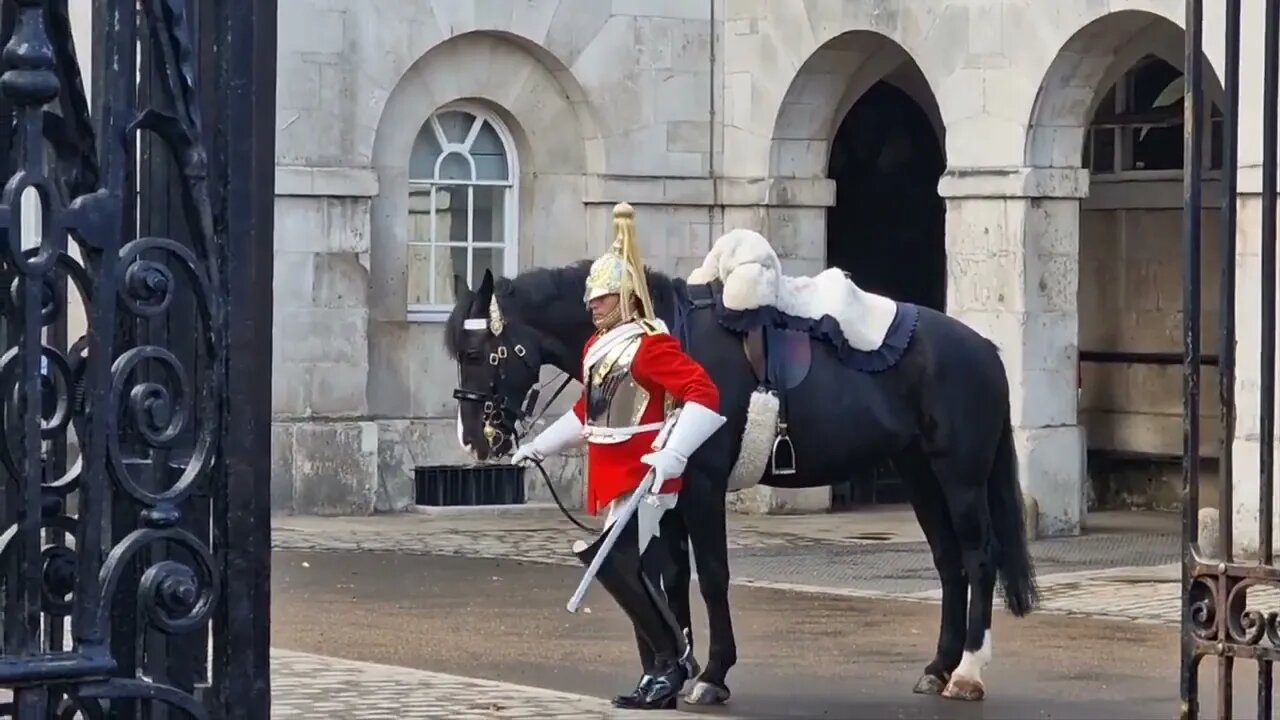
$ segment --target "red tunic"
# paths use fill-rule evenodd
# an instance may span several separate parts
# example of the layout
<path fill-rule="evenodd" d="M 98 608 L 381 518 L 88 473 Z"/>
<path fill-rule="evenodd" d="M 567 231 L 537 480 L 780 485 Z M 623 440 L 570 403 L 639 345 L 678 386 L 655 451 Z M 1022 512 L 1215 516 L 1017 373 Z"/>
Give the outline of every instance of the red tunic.
<path fill-rule="evenodd" d="M 678 341 L 667 333 L 641 335 L 641 343 L 631 364 L 631 372 L 637 384 L 649 393 L 649 399 L 637 425 L 659 423 L 665 419 L 664 402 L 668 394 L 673 397 L 677 406 L 689 402 L 696 403 L 719 413 L 719 397 L 718 390 L 702 367 L 681 349 Z M 595 514 L 616 498 L 633 492 L 650 468 L 640 458 L 653 451 L 652 444 L 658 434 L 657 430 L 638 433 L 627 440 L 616 444 L 589 444 L 587 454 L 588 474 L 586 506 L 589 513 Z M 683 478 L 670 478 L 664 484 L 660 492 L 667 493 L 680 491 Z M 585 422 L 586 390 L 573 407 L 579 421 Z M 583 358 L 598 338 L 599 333 L 587 341 Z"/>

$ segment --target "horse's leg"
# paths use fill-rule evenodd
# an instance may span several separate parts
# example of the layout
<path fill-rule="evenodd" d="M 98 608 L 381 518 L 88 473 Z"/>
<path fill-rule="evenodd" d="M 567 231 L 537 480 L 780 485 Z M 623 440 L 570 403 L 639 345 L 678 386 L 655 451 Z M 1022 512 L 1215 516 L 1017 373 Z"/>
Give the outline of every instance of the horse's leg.
<path fill-rule="evenodd" d="M 737 655 L 728 596 L 730 581 L 727 540 L 727 523 L 724 496 L 718 492 L 707 492 L 708 488 L 724 487 L 724 483 L 714 484 L 695 477 L 683 493 L 688 504 L 684 507 L 688 517 L 697 519 L 686 523 L 699 578 L 699 587 L 708 614 L 708 664 L 686 696 L 686 702 L 693 705 L 713 705 L 725 703 L 731 695 L 725 679 L 729 671 L 736 663 Z"/>
<path fill-rule="evenodd" d="M 687 641 L 687 670 L 689 679 L 696 678 L 700 671 L 694 650 L 692 626 L 690 592 L 691 574 L 688 533 L 682 507 L 678 505 L 675 511 L 666 513 L 662 520 L 661 537 L 668 549 L 670 562 L 666 564 L 661 579 L 667 598 L 669 606 Z"/>
<path fill-rule="evenodd" d="M 932 463 L 942 489 L 962 555 L 970 592 L 966 633 L 962 657 L 943 692 L 944 697 L 967 700 L 981 700 L 986 696 L 982 673 L 992 657 L 990 630 L 994 590 L 997 569 L 994 561 L 991 522 L 988 504 L 986 478 L 989 470 L 982 463 L 968 462 L 955 455 L 934 456 Z"/>
<path fill-rule="evenodd" d="M 936 695 L 942 693 L 961 658 L 964 644 L 968 603 L 968 587 L 961 553 L 941 489 L 924 455 L 918 449 L 895 460 L 895 465 L 905 482 L 913 509 L 928 542 L 939 577 L 942 591 L 939 635 L 935 657 L 929 662 L 914 689 L 916 693 Z"/>

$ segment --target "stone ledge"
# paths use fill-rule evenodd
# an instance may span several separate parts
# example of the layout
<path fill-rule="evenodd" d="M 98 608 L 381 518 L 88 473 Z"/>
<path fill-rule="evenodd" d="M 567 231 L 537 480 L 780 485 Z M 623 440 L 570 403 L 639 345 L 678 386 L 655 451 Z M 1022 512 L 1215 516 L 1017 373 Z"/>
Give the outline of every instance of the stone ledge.
<path fill-rule="evenodd" d="M 377 173 L 370 167 L 318 167 L 283 165 L 277 165 L 275 172 L 275 196 L 371 197 L 378 195 L 379 187 Z"/>
<path fill-rule="evenodd" d="M 1089 174 L 1087 170 L 1074 168 L 994 167 L 990 168 L 961 168 L 949 169 L 939 181 L 938 192 L 943 198 L 1083 198 L 1089 195 Z"/>
<path fill-rule="evenodd" d="M 716 206 L 739 207 L 767 206 L 772 207 L 829 207 L 835 205 L 835 182 L 825 178 L 724 178 L 602 175 L 589 175 L 585 177 L 584 204 L 611 204 L 625 201 L 635 205 L 664 205 L 705 207 Z"/>

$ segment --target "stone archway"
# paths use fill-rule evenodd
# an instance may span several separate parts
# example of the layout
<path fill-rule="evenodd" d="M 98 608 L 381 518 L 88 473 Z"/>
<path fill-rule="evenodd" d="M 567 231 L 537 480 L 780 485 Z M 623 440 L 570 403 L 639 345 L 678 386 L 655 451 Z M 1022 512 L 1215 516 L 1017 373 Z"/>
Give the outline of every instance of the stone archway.
<path fill-rule="evenodd" d="M 885 79 L 871 86 L 854 104 L 841 123 L 832 143 L 828 174 L 836 185 L 836 204 L 828 210 L 826 264 L 844 269 L 862 288 L 900 300 L 945 310 L 946 290 L 945 206 L 936 189 L 946 164 L 943 147 L 926 111 L 909 93 Z"/>
<path fill-rule="evenodd" d="M 1045 178 L 1078 177 L 1078 191 L 1054 194 L 1053 182 L 1040 182 L 1040 205 L 1053 208 L 1061 246 L 1075 251 L 1050 265 L 1038 244 L 1044 241 L 1026 230 L 1026 266 L 1045 277 L 1052 271 L 1062 296 L 1055 301 L 1061 322 L 1042 324 L 1056 332 L 1027 348 L 1032 357 L 1043 356 L 1046 348 L 1074 345 L 1077 351 L 1075 377 L 1079 389 L 1074 404 L 1027 396 L 1023 426 L 1038 425 L 1036 407 L 1059 407 L 1051 422 L 1078 422 L 1082 436 L 1081 478 L 1076 484 L 1081 521 L 1090 507 L 1107 507 L 1106 500 L 1127 507 L 1153 497 L 1152 488 L 1168 486 L 1163 505 L 1176 504 L 1181 448 L 1181 369 L 1174 362 L 1181 351 L 1182 215 L 1181 93 L 1176 83 L 1183 70 L 1184 31 L 1175 21 L 1151 12 L 1128 10 L 1100 16 L 1076 31 L 1057 53 L 1040 85 L 1029 120 L 1025 149 L 1027 172 Z M 1220 260 L 1217 223 L 1210 219 L 1212 192 L 1206 195 L 1203 337 L 1212 345 L 1217 326 L 1216 289 Z M 1202 455 L 1216 456 L 1216 407 L 1205 401 Z M 1206 96 L 1211 103 L 1221 99 L 1221 85 L 1205 59 Z M 1055 393 L 1068 393 L 1060 373 L 1054 384 Z M 1211 369 L 1202 375 L 1202 383 L 1216 383 Z M 1046 305 L 1045 300 L 1025 299 L 1024 306 Z"/>

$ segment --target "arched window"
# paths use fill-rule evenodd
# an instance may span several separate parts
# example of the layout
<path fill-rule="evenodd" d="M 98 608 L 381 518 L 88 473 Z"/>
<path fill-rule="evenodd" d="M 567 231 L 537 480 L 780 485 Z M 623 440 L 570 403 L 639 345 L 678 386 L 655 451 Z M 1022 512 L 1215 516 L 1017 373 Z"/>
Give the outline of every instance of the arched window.
<path fill-rule="evenodd" d="M 1126 71 L 1101 100 L 1086 134 L 1084 166 L 1101 179 L 1124 176 L 1135 177 L 1145 174 L 1176 173 L 1183 168 L 1183 125 L 1184 77 L 1182 71 L 1154 55 L 1147 55 Z M 1222 166 L 1222 113 L 1216 103 L 1209 103 L 1209 132 L 1204 133 L 1204 159 L 1206 172 L 1220 171 Z"/>
<path fill-rule="evenodd" d="M 409 165 L 408 311 L 412 320 L 440 320 L 447 316 L 453 305 L 455 274 L 465 279 L 470 287 L 476 287 L 486 268 L 498 275 L 512 275 L 516 269 L 517 169 L 509 133 L 495 116 L 471 105 L 450 105 L 436 111 L 427 119 L 415 139 Z"/>

